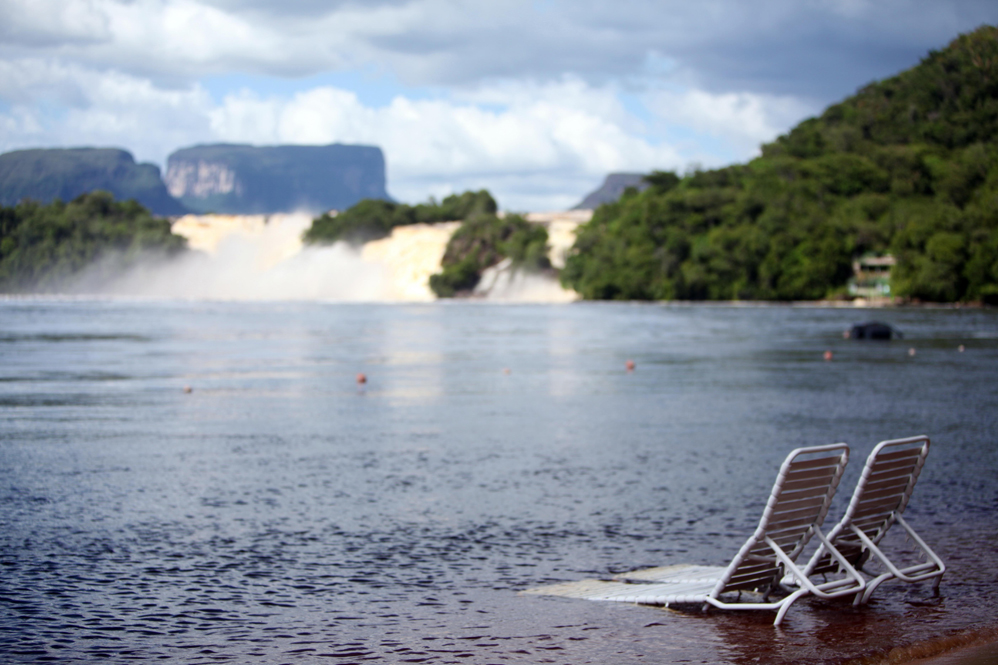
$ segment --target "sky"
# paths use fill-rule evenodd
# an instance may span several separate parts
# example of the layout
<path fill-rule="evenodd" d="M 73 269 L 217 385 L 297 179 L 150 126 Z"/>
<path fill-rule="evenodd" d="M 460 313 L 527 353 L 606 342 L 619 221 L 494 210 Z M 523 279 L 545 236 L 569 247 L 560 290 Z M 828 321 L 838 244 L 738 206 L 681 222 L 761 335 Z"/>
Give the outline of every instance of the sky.
<path fill-rule="evenodd" d="M 759 153 L 759 146 L 872 81 L 894 75 L 959 35 L 983 24 L 998 24 L 998 2 L 929 0 L 535 0 L 298 0 L 0 0 L 0 152 L 33 147 L 119 147 L 162 168 L 173 150 L 197 144 L 227 142 L 259 145 L 348 143 L 380 146 L 386 155 L 388 191 L 397 200 L 413 203 L 469 189 L 489 188 L 503 209 L 522 212 L 570 208 L 612 171 L 688 170 L 746 161 Z"/>

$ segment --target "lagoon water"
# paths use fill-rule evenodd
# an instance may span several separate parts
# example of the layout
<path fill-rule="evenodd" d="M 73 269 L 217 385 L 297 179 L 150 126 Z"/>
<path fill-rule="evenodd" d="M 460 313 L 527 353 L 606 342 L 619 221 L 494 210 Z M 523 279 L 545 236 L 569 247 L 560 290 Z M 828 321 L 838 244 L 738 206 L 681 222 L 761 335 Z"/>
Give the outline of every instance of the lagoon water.
<path fill-rule="evenodd" d="M 885 656 L 889 650 L 998 623 L 998 311 L 903 309 L 873 312 L 903 330 L 906 339 L 886 343 L 845 341 L 841 332 L 872 313 L 846 309 L 605 304 L 527 305 L 441 303 L 418 305 L 15 299 L 0 301 L 0 651 L 5 662 L 407 662 L 436 663 L 841 662 Z M 830 519 L 840 516 L 865 456 L 879 440 L 925 433 L 933 448 L 906 516 L 951 566 L 937 596 L 927 585 L 885 584 L 866 608 L 809 600 L 796 604 L 778 631 L 769 612 L 695 612 L 520 595 L 528 587 L 680 562 L 724 564 L 753 529 L 781 461 L 793 447 L 847 441 L 854 453 Z"/>

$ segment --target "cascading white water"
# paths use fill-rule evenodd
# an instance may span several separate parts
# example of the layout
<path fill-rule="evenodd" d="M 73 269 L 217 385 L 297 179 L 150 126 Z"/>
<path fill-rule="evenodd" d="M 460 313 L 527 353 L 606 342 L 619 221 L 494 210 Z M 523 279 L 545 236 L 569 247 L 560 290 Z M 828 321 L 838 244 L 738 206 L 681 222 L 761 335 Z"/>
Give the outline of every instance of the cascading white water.
<path fill-rule="evenodd" d="M 311 222 L 311 215 L 302 213 L 267 216 L 225 216 L 221 215 L 185 216 L 174 222 L 172 231 L 187 238 L 192 251 L 173 258 L 149 257 L 114 280 L 99 287 L 98 292 L 127 296 L 234 300 L 300 300 L 377 301 L 382 299 L 387 277 L 382 266 L 365 262 L 357 251 L 344 244 L 337 244 L 330 247 L 302 247 L 301 235 Z"/>
<path fill-rule="evenodd" d="M 430 301 L 436 298 L 429 286 L 429 277 L 441 270 L 440 265 L 449 239 L 460 225 L 460 221 L 435 224 L 419 224 L 394 228 L 390 237 L 366 243 L 361 252 L 361 258 L 369 264 L 382 266 L 387 278 L 382 299 L 393 301 Z"/>
<path fill-rule="evenodd" d="M 268 215 L 187 215 L 173 222 L 172 231 L 186 238 L 192 251 L 174 259 L 151 258 L 108 283 L 102 283 L 98 291 L 117 295 L 238 300 L 315 300 L 381 302 L 424 302 L 436 299 L 428 285 L 430 275 L 438 272 L 447 243 L 461 222 L 410 225 L 395 228 L 389 237 L 367 243 L 358 249 L 342 242 L 329 246 L 303 246 L 301 236 L 311 223 L 312 216 L 305 213 Z M 510 302 L 565 302 L 577 298 L 574 292 L 566 291 L 551 276 L 524 274 L 501 264 L 486 271 L 475 294 L 477 298 Z M 542 213 L 534 221 L 548 226 L 552 242 L 552 262 L 559 267 L 574 235 L 574 226 L 580 222 L 572 217 L 561 219 Z"/>

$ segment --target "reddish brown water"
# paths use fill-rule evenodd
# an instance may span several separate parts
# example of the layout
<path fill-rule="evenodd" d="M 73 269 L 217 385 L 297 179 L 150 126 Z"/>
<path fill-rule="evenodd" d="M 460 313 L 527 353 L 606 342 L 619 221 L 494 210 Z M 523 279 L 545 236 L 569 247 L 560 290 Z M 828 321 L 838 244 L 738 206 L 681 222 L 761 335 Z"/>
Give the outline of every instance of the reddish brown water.
<path fill-rule="evenodd" d="M 896 311 L 879 313 L 906 333 L 903 343 L 864 344 L 842 339 L 840 332 L 865 314 L 826 309 L 622 306 L 367 306 L 7 300 L 0 305 L 0 648 L 4 662 L 165 662 L 708 663 L 874 662 L 896 648 L 998 624 L 998 315 L 989 311 Z M 936 596 L 927 585 L 885 584 L 866 608 L 809 600 L 796 604 L 779 630 L 769 612 L 688 612 L 517 594 L 530 587 L 673 563 L 724 564 L 754 527 L 780 462 L 791 448 L 845 440 L 855 450 L 831 516 L 840 515 L 865 457 L 878 440 L 919 433 L 931 435 L 933 447 L 906 517 L 951 566 Z"/>

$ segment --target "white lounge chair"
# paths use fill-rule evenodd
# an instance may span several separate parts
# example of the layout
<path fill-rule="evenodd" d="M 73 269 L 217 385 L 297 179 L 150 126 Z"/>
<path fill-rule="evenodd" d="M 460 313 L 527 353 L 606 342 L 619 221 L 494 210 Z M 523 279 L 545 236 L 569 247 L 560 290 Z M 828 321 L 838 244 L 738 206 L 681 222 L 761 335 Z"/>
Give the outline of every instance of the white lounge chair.
<path fill-rule="evenodd" d="M 840 555 L 845 557 L 854 568 L 862 569 L 863 564 L 872 556 L 882 564 L 886 571 L 868 581 L 862 594 L 857 594 L 854 601 L 857 605 L 866 603 L 877 587 L 884 582 L 894 578 L 909 582 L 917 582 L 935 578 L 933 588 L 937 589 L 946 568 L 943 562 L 907 523 L 902 516 L 911 496 L 929 450 L 930 440 L 926 435 L 885 441 L 878 444 L 870 454 L 843 518 L 827 535 Z M 926 561 L 900 568 L 881 550 L 880 542 L 895 521 L 903 528 L 911 540 L 920 550 Z M 814 554 L 805 569 L 805 574 L 810 575 L 839 572 L 841 568 L 822 544 Z"/>
<path fill-rule="evenodd" d="M 842 443 L 793 450 L 783 463 L 758 526 L 727 567 L 677 566 L 635 572 L 615 581 L 592 580 L 556 585 L 529 590 L 525 593 L 566 596 L 601 601 L 614 601 L 656 605 L 703 604 L 703 608 L 778 610 L 774 625 L 779 625 L 792 603 L 808 592 L 823 598 L 835 598 L 859 593 L 865 588 L 865 581 L 826 539 L 820 529 L 848 459 L 848 446 Z M 813 536 L 817 536 L 825 548 L 847 573 L 847 577 L 820 584 L 812 583 L 794 562 Z M 782 578 L 789 574 L 799 580 L 800 588 L 777 600 L 770 600 L 769 595 L 778 590 Z M 763 598 L 742 602 L 742 592 L 759 592 Z"/>

